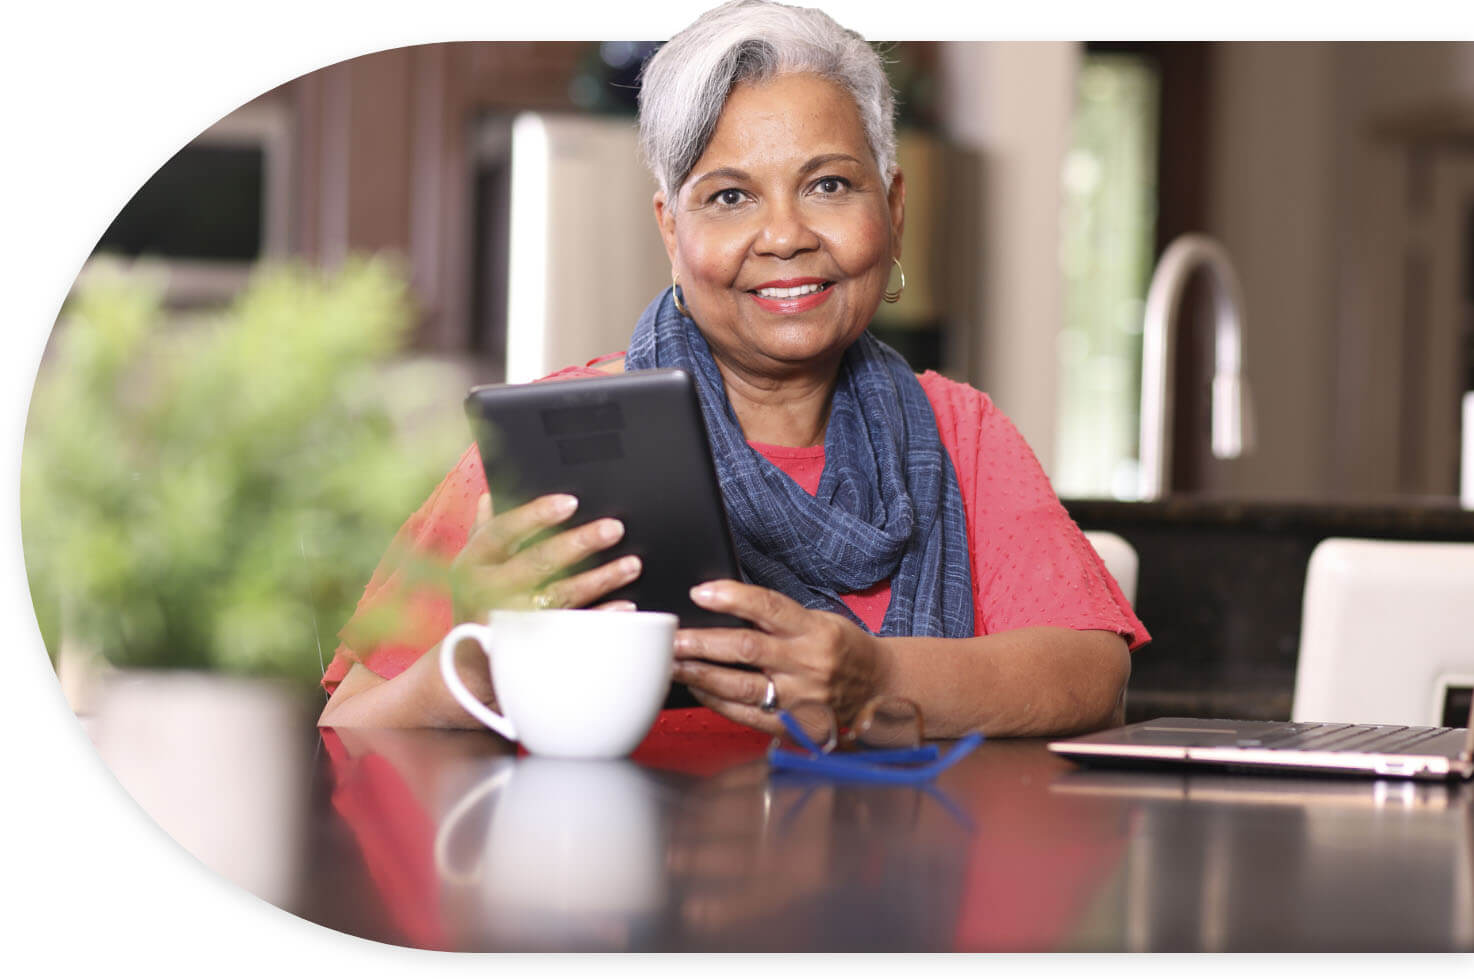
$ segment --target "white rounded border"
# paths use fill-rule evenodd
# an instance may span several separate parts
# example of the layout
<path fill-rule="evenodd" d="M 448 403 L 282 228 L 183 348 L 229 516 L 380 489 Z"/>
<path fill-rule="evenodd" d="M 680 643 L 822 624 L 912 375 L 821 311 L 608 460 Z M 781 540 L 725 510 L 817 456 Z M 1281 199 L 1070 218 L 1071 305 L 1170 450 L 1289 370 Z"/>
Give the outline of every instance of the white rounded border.
<path fill-rule="evenodd" d="M 433 955 L 366 942 L 306 924 L 209 873 L 177 847 L 119 790 L 64 703 L 40 643 L 26 587 L 17 517 L 20 446 L 35 371 L 57 310 L 93 243 L 129 195 L 182 144 L 237 105 L 293 77 L 348 57 L 405 44 L 497 38 L 632 39 L 667 36 L 709 4 L 573 2 L 546 4 L 420 0 L 410 3 L 272 0 L 225 6 L 178 0 L 135 0 L 125 3 L 25 4 L 7 18 L 8 56 L 0 61 L 0 281 L 4 281 L 4 465 L 0 465 L 1 576 L 9 636 L 8 705 L 0 713 L 7 753 L 3 830 L 8 847 L 0 919 L 6 922 L 8 962 L 107 972 L 131 962 L 157 974 L 261 974 L 286 966 L 295 974 L 403 975 L 407 969 L 485 970 L 480 957 Z M 905 4 L 840 0 L 821 5 L 867 36 L 890 39 L 972 39 L 1094 37 L 1429 37 L 1470 30 L 1450 20 L 1458 4 L 1396 4 L 1396 20 L 1338 9 L 1333 24 L 1284 2 L 1237 4 L 1228 21 L 1178 5 L 1126 3 L 998 4 L 959 23 L 965 3 L 917 0 Z M 623 963 L 630 971 L 699 966 L 644 958 Z M 553 962 L 519 959 L 518 972 Z"/>

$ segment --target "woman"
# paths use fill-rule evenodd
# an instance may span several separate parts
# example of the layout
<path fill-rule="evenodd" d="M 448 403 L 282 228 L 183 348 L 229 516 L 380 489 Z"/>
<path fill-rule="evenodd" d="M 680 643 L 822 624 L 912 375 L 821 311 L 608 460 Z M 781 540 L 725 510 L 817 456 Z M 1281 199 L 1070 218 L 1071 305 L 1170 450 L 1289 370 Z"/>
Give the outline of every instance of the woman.
<path fill-rule="evenodd" d="M 920 704 L 929 736 L 955 736 L 978 727 L 995 736 L 1064 733 L 1104 726 L 1120 716 L 1131 647 L 1149 638 L 1092 550 L 1061 507 L 1028 447 L 984 394 L 930 373 L 917 378 L 900 357 L 864 332 L 900 265 L 906 187 L 895 162 L 892 95 L 873 49 L 818 11 L 740 0 L 708 12 L 656 53 L 645 69 L 640 100 L 641 145 L 659 185 L 653 211 L 672 264 L 673 286 L 655 299 L 637 324 L 627 355 L 563 375 L 674 365 L 695 375 L 740 556 L 751 583 L 707 582 L 692 590 L 695 603 L 751 621 L 754 630 L 680 630 L 675 675 L 712 712 L 754 729 L 775 730 L 773 708 L 818 698 L 846 718 L 873 695 L 899 695 Z M 359 655 L 351 624 L 323 683 L 332 693 L 321 724 L 470 725 L 437 677 L 433 644 L 455 622 L 481 617 L 495 603 L 588 607 L 640 574 L 631 557 L 560 579 L 560 573 L 618 541 L 623 528 L 612 519 L 575 526 L 576 500 L 549 496 L 493 517 L 476 453 L 472 450 L 401 533 L 398 544 L 450 555 L 476 584 L 453 601 L 424 596 L 416 633 Z M 394 560 L 385 560 L 359 611 L 394 584 Z M 495 694 L 471 650 L 460 651 L 485 700 Z M 534 534 L 565 525 L 573 527 L 521 549 Z"/>

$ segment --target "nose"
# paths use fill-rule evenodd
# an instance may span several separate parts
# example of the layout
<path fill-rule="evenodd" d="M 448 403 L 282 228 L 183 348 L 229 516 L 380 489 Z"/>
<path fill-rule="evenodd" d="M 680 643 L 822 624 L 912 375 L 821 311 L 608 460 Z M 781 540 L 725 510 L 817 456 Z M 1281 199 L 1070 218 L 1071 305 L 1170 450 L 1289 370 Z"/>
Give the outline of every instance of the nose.
<path fill-rule="evenodd" d="M 782 199 L 772 202 L 764 209 L 762 225 L 755 246 L 758 253 L 786 259 L 818 247 L 819 241 L 818 236 L 808 222 L 798 201 L 790 199 Z"/>

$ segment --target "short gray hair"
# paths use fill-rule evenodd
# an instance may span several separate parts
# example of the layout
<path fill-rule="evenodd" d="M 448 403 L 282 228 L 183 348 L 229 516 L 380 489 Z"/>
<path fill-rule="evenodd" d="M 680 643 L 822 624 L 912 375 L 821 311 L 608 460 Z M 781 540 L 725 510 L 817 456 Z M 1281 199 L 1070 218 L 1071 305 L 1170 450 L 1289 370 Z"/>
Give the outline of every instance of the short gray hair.
<path fill-rule="evenodd" d="M 732 0 L 708 11 L 659 49 L 643 67 L 639 97 L 639 136 L 644 161 L 667 196 L 679 190 L 706 149 L 730 93 L 738 83 L 763 81 L 781 74 L 800 72 L 817 74 L 843 87 L 854 99 L 871 152 L 883 178 L 889 181 L 895 168 L 894 96 L 877 51 L 858 34 L 842 27 L 822 11 L 757 0 Z"/>

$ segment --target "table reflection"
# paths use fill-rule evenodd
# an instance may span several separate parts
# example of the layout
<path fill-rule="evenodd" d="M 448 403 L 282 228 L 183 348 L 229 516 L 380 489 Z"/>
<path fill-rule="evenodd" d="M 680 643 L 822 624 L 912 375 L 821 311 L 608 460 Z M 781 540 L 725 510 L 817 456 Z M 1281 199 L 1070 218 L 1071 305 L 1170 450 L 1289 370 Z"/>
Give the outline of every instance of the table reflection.
<path fill-rule="evenodd" d="M 737 931 L 752 932 L 752 940 L 773 940 L 773 931 L 792 919 L 807 927 L 825 927 L 821 916 L 799 913 L 833 889 L 836 881 L 859 870 L 884 873 L 887 853 L 915 847 L 923 837 L 919 830 L 928 807 L 934 807 L 941 839 L 959 840 L 972 832 L 972 822 L 944 793 L 934 788 L 879 786 L 770 774 L 764 761 L 754 761 L 697 784 L 683 797 L 669 836 L 668 866 L 681 891 L 678 909 L 683 926 L 697 936 L 731 935 Z"/>
<path fill-rule="evenodd" d="M 205 865 L 311 922 L 376 941 L 422 948 L 462 950 L 974 951 L 1145 950 L 1474 950 L 1474 788 L 1395 781 L 1082 770 L 1033 741 L 992 741 L 924 787 L 853 784 L 768 772 L 765 736 L 697 714 L 658 727 L 629 760 L 568 763 L 523 755 L 506 742 L 480 731 L 326 730 L 267 689 L 171 677 L 117 691 L 87 726 L 101 754 L 141 805 Z"/>
<path fill-rule="evenodd" d="M 947 947 L 964 870 L 957 858 L 976 828 L 962 808 L 939 788 L 860 785 L 769 774 L 759 741 L 747 757 L 713 773 L 698 753 L 690 766 L 702 774 L 630 761 L 566 761 L 487 750 L 494 739 L 402 731 L 325 731 L 333 772 L 333 808 L 351 831 L 383 909 L 407 944 L 436 948 L 603 950 Z"/>
<path fill-rule="evenodd" d="M 1049 787 L 1058 797 L 1114 806 L 1134 825 L 1121 866 L 1116 904 L 1126 948 L 1133 950 L 1407 950 L 1474 943 L 1474 828 L 1468 788 L 1439 784 L 1357 779 L 1293 779 L 1223 774 L 1136 773 L 1082 770 L 1061 775 Z"/>
<path fill-rule="evenodd" d="M 966 852 L 956 855 L 964 876 L 948 947 L 961 951 L 1047 951 L 1120 948 L 1119 930 L 1111 915 L 1121 862 L 1133 825 L 1128 812 L 1108 801 L 1065 797 L 1049 791 L 1050 779 L 1074 766 L 1046 752 L 1038 741 L 996 741 L 983 745 L 976 763 L 964 766 L 948 784 L 951 797 L 975 819 L 979 831 L 970 839 Z"/>
<path fill-rule="evenodd" d="M 658 916 L 665 899 L 658 784 L 640 768 L 629 761 L 583 761 L 526 757 L 502 760 L 440 818 L 435 845 L 435 865 L 444 891 L 455 893 L 459 916 L 483 925 L 491 936 L 530 945 L 567 949 L 624 948 Z"/>
<path fill-rule="evenodd" d="M 322 731 L 321 738 L 330 776 L 331 808 L 338 828 L 346 830 L 350 843 L 319 855 L 320 860 L 334 865 L 321 869 L 321 877 L 334 882 L 337 893 L 321 895 L 309 916 L 340 929 L 371 938 L 428 949 L 454 949 L 462 945 L 448 918 L 434 856 L 439 814 L 484 778 L 488 766 L 508 757 L 510 748 L 492 738 L 467 736 L 464 732 L 338 729 Z M 372 893 L 363 893 L 362 875 Z"/>
<path fill-rule="evenodd" d="M 768 772 L 760 736 L 716 740 L 710 731 L 658 742 L 619 762 L 568 762 L 519 755 L 511 745 L 480 732 L 326 731 L 325 817 L 313 820 L 315 862 L 301 878 L 314 896 L 303 916 L 353 934 L 410 946 L 467 950 L 1014 950 L 1325 950 L 1474 949 L 1474 828 L 1469 789 L 1421 783 L 1078 769 L 1030 741 L 990 743 L 927 787 L 900 787 L 827 781 Z"/>

